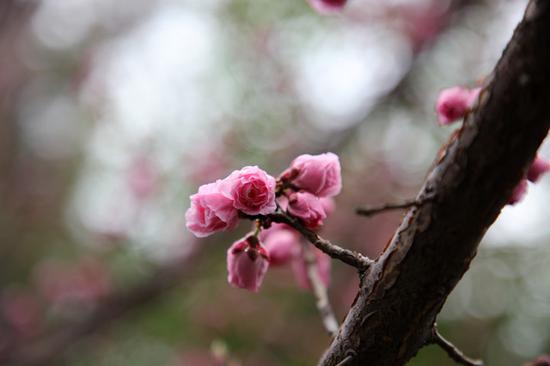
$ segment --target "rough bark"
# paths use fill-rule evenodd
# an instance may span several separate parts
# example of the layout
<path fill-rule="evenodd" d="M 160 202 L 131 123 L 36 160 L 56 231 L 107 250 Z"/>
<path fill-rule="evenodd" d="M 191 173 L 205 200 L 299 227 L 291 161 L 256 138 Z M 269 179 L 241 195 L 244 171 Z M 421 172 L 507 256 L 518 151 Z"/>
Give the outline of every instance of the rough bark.
<path fill-rule="evenodd" d="M 428 340 L 436 317 L 449 294 L 466 271 L 475 255 L 480 241 L 487 229 L 495 220 L 534 157 L 539 146 L 547 135 L 550 122 L 550 2 L 545 0 L 532 0 L 482 94 L 476 110 L 466 118 L 463 126 L 451 139 L 440 154 L 417 199 L 433 198 L 428 202 L 410 210 L 384 253 L 362 278 L 360 291 L 337 336 L 319 363 L 324 366 L 345 365 L 404 365 Z"/>

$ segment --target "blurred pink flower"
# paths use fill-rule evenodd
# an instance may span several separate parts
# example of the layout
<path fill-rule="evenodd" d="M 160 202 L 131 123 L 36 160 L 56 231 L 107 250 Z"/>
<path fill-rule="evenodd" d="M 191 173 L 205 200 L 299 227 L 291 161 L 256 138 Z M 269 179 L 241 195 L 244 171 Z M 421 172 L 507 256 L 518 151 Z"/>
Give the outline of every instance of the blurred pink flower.
<path fill-rule="evenodd" d="M 144 155 L 139 155 L 132 160 L 127 172 L 127 182 L 131 192 L 139 200 L 148 199 L 154 192 L 158 185 L 158 172 L 151 159 Z"/>
<path fill-rule="evenodd" d="M 276 208 L 275 199 L 275 190 L 276 182 L 274 178 L 261 169 L 256 166 L 248 166 L 232 173 L 224 179 L 222 184 L 224 192 L 235 201 L 233 204 L 235 208 L 247 214 L 252 215 L 262 214 L 265 215 L 274 212 Z"/>
<path fill-rule="evenodd" d="M 513 205 L 519 202 L 523 199 L 527 192 L 528 186 L 528 180 L 526 179 L 522 179 L 514 189 L 511 196 L 508 201 L 508 204 Z"/>
<path fill-rule="evenodd" d="M 63 307 L 78 304 L 93 305 L 110 293 L 112 289 L 112 280 L 109 271 L 103 263 L 97 259 L 93 258 L 83 258 L 76 262 L 72 263 L 63 263 L 55 261 L 48 261 L 40 264 L 35 271 L 35 279 L 40 293 L 49 301 L 55 305 Z"/>
<path fill-rule="evenodd" d="M 278 266 L 290 263 L 300 252 L 300 234 L 290 227 L 284 224 L 273 224 L 270 228 L 261 232 L 260 239 L 269 254 L 270 262 L 270 266 Z"/>
<path fill-rule="evenodd" d="M 233 286 L 249 290 L 257 293 L 269 266 L 269 256 L 265 248 L 261 246 L 257 238 L 250 235 L 249 237 L 238 240 L 228 249 L 227 256 L 228 282 Z"/>
<path fill-rule="evenodd" d="M 316 196 L 308 192 L 296 192 L 290 194 L 288 198 L 288 212 L 302 221 L 307 228 L 314 229 L 319 227 L 323 224 L 323 220 L 326 218 L 326 214 L 320 199 Z"/>
<path fill-rule="evenodd" d="M 334 14 L 342 11 L 346 4 L 348 0 L 308 0 L 308 2 L 312 8 L 321 14 L 325 15 Z"/>
<path fill-rule="evenodd" d="M 238 224 L 238 212 L 233 206 L 233 199 L 222 192 L 220 188 L 222 180 L 219 180 L 214 183 L 207 184 L 199 187 L 198 193 L 190 196 L 191 204 L 185 215 L 187 228 L 197 237 L 206 237 L 218 231 L 233 229 Z"/>
<path fill-rule="evenodd" d="M 540 156 L 537 156 L 530 167 L 527 173 L 527 179 L 532 182 L 536 182 L 546 173 L 550 170 L 550 162 L 549 162 Z"/>
<path fill-rule="evenodd" d="M 311 246 L 310 250 L 312 250 L 316 258 L 317 263 L 317 269 L 321 280 L 326 287 L 329 287 L 330 279 L 331 261 L 330 257 L 318 249 Z M 304 289 L 311 289 L 311 284 L 307 273 L 308 269 L 307 264 L 304 259 L 302 255 L 300 255 L 292 263 L 292 268 L 296 279 L 299 286 Z"/>
<path fill-rule="evenodd" d="M 306 154 L 298 156 L 291 164 L 290 168 L 283 173 L 282 178 L 288 180 L 297 187 L 321 197 L 334 196 L 340 193 L 342 187 L 341 170 L 340 162 L 337 155 L 331 152 L 318 155 L 312 155 Z"/>
<path fill-rule="evenodd" d="M 477 99 L 481 90 L 480 88 L 470 89 L 459 87 L 455 87 L 447 89 L 440 92 L 436 105 L 436 110 L 438 117 L 439 124 L 446 125 L 465 116 L 466 114 L 471 108 Z"/>
<path fill-rule="evenodd" d="M 23 289 L 9 289 L 3 293 L 1 300 L 1 308 L 3 316 L 9 324 L 19 335 L 26 336 L 31 336 L 38 333 L 42 325 L 42 310 L 37 297 L 33 292 Z"/>
<path fill-rule="evenodd" d="M 547 355 L 545 354 L 538 357 L 534 360 L 528 363 L 524 364 L 524 366 L 550 366 L 550 355 Z"/>

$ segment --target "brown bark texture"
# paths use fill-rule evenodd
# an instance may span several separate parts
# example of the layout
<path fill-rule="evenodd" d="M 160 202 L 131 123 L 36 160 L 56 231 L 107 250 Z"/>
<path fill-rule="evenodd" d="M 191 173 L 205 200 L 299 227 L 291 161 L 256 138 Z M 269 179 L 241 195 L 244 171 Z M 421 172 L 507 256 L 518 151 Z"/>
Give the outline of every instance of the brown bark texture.
<path fill-rule="evenodd" d="M 350 365 L 404 365 L 428 341 L 435 320 L 447 297 L 469 267 L 484 233 L 495 220 L 534 157 L 550 126 L 550 0 L 530 0 L 523 18 L 486 85 L 473 112 L 466 117 L 463 125 L 441 151 L 417 199 L 426 203 L 410 209 L 386 250 L 362 277 L 359 293 L 336 337 L 320 361 L 321 366 Z"/>

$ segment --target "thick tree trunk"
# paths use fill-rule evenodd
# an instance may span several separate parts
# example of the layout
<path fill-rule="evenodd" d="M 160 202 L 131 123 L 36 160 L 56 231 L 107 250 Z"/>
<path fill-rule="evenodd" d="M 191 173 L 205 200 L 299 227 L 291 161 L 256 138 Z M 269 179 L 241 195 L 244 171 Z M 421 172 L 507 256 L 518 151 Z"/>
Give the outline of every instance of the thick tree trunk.
<path fill-rule="evenodd" d="M 517 28 L 481 97 L 475 112 L 467 117 L 463 126 L 451 139 L 439 157 L 418 197 L 420 199 L 434 197 L 430 201 L 409 211 L 387 249 L 362 279 L 360 291 L 337 336 L 319 363 L 324 366 L 345 365 L 393 366 L 405 364 L 428 340 L 436 317 L 449 294 L 466 271 L 475 255 L 480 241 L 487 229 L 495 220 L 534 157 L 550 126 L 550 0 L 531 0 L 528 6 L 524 18 Z"/>

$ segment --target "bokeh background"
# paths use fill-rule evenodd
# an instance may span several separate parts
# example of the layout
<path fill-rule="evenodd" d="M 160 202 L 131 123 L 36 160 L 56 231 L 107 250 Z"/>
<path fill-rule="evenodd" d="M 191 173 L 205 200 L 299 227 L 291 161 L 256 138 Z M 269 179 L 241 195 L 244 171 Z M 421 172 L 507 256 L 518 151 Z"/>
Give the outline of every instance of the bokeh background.
<path fill-rule="evenodd" d="M 399 201 L 415 196 L 438 150 L 455 127 L 438 127 L 433 102 L 442 88 L 457 85 L 475 87 L 488 76 L 522 14 L 526 0 L 394 0 L 390 1 L 352 0 L 341 15 L 325 17 L 314 12 L 304 0 L 3 0 L 0 4 L 0 358 L 17 356 L 17 361 L 39 361 L 39 365 L 291 365 L 313 365 L 330 340 L 321 325 L 312 294 L 298 287 L 290 269 L 271 269 L 258 295 L 230 287 L 226 282 L 225 253 L 229 245 L 251 227 L 244 222 L 237 230 L 198 241 L 184 227 L 188 196 L 200 186 L 245 165 L 259 165 L 276 177 L 297 154 L 333 151 L 341 157 L 345 185 L 334 212 L 321 234 L 340 245 L 377 257 L 399 224 L 402 213 L 394 212 L 367 219 L 353 216 L 355 206 Z M 495 225 L 490 229 L 470 270 L 452 294 L 439 319 L 440 331 L 469 355 L 484 358 L 488 365 L 517 366 L 550 349 L 550 205 L 549 177 L 530 187 L 525 201 L 505 208 Z M 333 262 L 330 297 L 340 320 L 352 303 L 358 284 L 352 268 Z M 410 365 L 453 365 L 444 352 L 433 346 L 422 349 Z M 550 145 L 544 145 L 540 153 L 550 159 Z"/>

